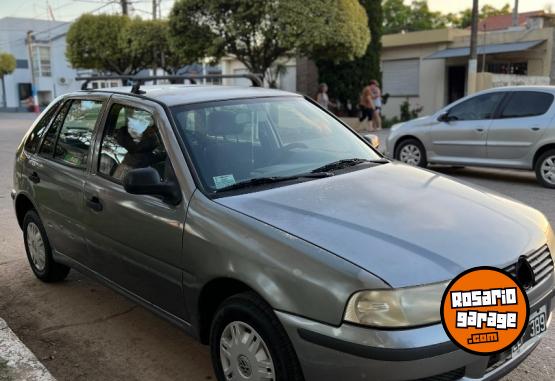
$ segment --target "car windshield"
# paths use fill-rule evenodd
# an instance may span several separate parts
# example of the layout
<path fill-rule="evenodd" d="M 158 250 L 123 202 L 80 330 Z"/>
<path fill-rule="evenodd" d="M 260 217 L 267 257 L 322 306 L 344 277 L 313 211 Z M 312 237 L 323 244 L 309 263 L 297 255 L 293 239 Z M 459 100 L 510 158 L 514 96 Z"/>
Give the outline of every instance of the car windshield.
<path fill-rule="evenodd" d="M 276 183 L 278 179 L 311 178 L 319 178 L 313 173 L 322 167 L 327 171 L 334 168 L 328 164 L 339 163 L 343 167 L 381 159 L 379 155 L 351 131 L 331 116 L 301 97 L 280 97 L 233 100 L 171 107 L 180 134 L 186 145 L 201 180 L 207 191 L 214 192 L 235 188 L 242 184 L 260 184 Z M 272 181 L 257 181 L 263 179 Z"/>

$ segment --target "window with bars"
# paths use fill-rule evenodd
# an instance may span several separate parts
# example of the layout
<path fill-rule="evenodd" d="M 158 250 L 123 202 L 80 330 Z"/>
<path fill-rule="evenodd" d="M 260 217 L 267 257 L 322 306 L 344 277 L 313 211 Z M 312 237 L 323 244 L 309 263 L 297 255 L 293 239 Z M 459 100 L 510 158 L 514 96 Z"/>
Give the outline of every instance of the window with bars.
<path fill-rule="evenodd" d="M 50 47 L 48 46 L 40 45 L 33 47 L 33 68 L 35 76 L 52 77 L 51 64 L 51 60 Z"/>

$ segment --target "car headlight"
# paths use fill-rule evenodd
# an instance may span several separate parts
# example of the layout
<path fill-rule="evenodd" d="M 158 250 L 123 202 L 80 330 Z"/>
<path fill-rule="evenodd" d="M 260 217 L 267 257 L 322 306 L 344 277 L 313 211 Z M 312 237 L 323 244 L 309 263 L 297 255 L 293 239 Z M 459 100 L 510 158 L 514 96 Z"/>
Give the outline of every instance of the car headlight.
<path fill-rule="evenodd" d="M 346 309 L 344 320 L 348 322 L 364 325 L 378 327 L 399 328 L 431 324 L 440 322 L 440 309 L 442 296 L 450 281 L 414 287 L 360 291 L 351 296 Z"/>

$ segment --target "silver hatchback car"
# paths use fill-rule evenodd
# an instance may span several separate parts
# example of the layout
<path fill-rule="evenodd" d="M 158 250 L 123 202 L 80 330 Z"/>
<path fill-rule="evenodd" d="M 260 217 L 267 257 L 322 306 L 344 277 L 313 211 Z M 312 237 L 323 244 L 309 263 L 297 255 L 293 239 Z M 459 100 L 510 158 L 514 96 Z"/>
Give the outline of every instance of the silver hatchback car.
<path fill-rule="evenodd" d="M 430 116 L 420 118 L 393 126 L 387 141 L 388 155 L 408 164 L 424 167 L 428 164 L 447 164 L 467 166 L 480 166 L 534 170 L 539 183 L 548 188 L 555 188 L 555 87 L 519 87 L 498 88 L 485 91 L 463 98 L 447 106 Z"/>
<path fill-rule="evenodd" d="M 531 353 L 545 334 L 547 324 L 529 334 L 516 350 L 492 356 L 477 356 L 462 351 L 450 341 L 441 324 L 439 306 L 447 282 L 469 268 L 486 265 L 514 271 L 517 260 L 528 260 L 535 276 L 527 291 L 531 308 L 549 322 L 554 299 L 555 280 L 553 258 L 555 239 L 551 226 L 539 211 L 483 190 L 477 190 L 430 171 L 387 160 L 372 148 L 370 143 L 312 101 L 298 95 L 270 89 L 197 86 L 159 86 L 140 88 L 126 88 L 75 92 L 56 99 L 35 122 L 17 150 L 12 195 L 31 270 L 44 282 L 62 281 L 72 268 L 90 275 L 179 326 L 209 346 L 217 380 L 335 381 L 340 380 L 493 380 L 510 371 Z"/>

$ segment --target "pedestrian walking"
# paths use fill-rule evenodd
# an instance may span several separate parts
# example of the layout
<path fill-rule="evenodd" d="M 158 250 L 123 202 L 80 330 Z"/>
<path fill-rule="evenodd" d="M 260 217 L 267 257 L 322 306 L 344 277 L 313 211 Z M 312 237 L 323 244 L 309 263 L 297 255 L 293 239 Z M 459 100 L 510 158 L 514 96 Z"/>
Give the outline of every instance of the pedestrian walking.
<path fill-rule="evenodd" d="M 328 91 L 328 87 L 326 83 L 321 83 L 318 88 L 318 91 L 316 95 L 316 99 L 317 103 L 327 110 L 329 110 L 330 107 L 334 107 L 334 104 L 329 100 Z"/>
<path fill-rule="evenodd" d="M 359 126 L 361 130 L 373 131 L 373 126 L 372 124 L 375 107 L 372 97 L 372 91 L 370 86 L 365 86 L 361 94 L 359 105 L 360 113 L 359 120 L 360 124 Z M 366 121 L 364 120 L 368 120 L 368 128 L 364 128 L 362 124 Z"/>
<path fill-rule="evenodd" d="M 379 84 L 377 80 L 370 80 L 370 89 L 372 98 L 374 105 L 374 111 L 372 117 L 373 124 L 376 130 L 381 130 L 382 126 L 381 113 L 382 104 L 381 91 Z"/>

